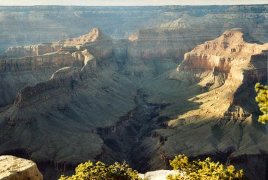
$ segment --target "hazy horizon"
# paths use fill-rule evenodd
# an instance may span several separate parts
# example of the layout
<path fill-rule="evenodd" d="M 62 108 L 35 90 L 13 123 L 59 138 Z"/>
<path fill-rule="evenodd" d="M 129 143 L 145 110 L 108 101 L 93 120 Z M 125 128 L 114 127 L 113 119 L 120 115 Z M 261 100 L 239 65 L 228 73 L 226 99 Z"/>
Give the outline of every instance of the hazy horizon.
<path fill-rule="evenodd" d="M 268 4 L 267 0 L 257 0 L 253 2 L 250 0 L 226 0 L 223 2 L 216 0 L 202 0 L 204 1 L 196 0 L 79 0 L 75 1 L 71 0 L 38 0 L 40 1 L 32 0 L 12 0 L 10 1 L 0 0 L 0 6 L 25 6 L 46 5 L 53 5 L 74 6 L 154 6 L 175 5 L 240 5 L 261 4 Z"/>

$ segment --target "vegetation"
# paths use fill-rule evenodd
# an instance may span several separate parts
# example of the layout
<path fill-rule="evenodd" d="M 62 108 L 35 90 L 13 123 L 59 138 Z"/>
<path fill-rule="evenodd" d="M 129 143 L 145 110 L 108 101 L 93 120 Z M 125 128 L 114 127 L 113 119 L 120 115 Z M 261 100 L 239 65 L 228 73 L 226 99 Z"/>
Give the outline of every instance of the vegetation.
<path fill-rule="evenodd" d="M 257 92 L 256 101 L 258 104 L 260 110 L 263 114 L 259 116 L 258 121 L 264 124 L 267 123 L 268 119 L 268 85 L 264 85 L 266 86 L 259 84 L 261 83 L 257 83 L 255 86 L 255 91 Z"/>
<path fill-rule="evenodd" d="M 183 155 L 178 155 L 171 162 L 170 160 L 170 165 L 172 166 L 174 170 L 178 170 L 178 173 L 175 175 L 169 175 L 167 179 L 170 180 L 181 180 L 185 179 L 190 180 L 229 180 L 242 179 L 243 177 L 243 170 L 236 170 L 234 166 L 233 165 L 225 166 L 222 164 L 218 162 L 214 162 L 209 158 L 207 158 L 203 161 L 199 160 L 190 162 L 187 156 Z"/>
<path fill-rule="evenodd" d="M 77 166 L 75 170 L 75 174 L 71 176 L 61 176 L 59 180 L 141 180 L 138 175 L 138 172 L 132 169 L 124 162 L 121 164 L 117 162 L 111 165 L 106 165 L 102 162 L 99 161 L 95 163 L 94 163 L 90 161 L 81 164 Z"/>

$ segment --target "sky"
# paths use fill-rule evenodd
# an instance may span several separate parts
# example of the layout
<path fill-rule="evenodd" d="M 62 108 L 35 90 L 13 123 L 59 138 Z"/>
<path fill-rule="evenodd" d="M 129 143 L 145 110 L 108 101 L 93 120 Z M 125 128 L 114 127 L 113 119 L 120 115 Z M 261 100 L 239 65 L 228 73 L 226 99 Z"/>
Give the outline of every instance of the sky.
<path fill-rule="evenodd" d="M 133 6 L 154 5 L 221 5 L 232 4 L 230 5 L 237 4 L 268 4 L 268 0 L 0 0 L 0 6 L 22 6 L 43 5 L 61 5 L 94 6 Z"/>

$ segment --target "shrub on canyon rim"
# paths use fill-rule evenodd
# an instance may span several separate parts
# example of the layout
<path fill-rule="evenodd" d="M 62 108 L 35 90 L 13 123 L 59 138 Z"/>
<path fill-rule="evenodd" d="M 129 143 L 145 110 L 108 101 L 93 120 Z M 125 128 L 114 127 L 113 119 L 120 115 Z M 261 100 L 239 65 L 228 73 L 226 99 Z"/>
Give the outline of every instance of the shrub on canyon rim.
<path fill-rule="evenodd" d="M 255 90 L 257 93 L 257 95 L 255 99 L 258 104 L 260 110 L 263 114 L 259 116 L 259 117 L 258 121 L 264 124 L 267 123 L 268 119 L 268 85 L 264 85 L 266 86 L 259 84 L 261 83 L 257 83 L 255 86 Z"/>
<path fill-rule="evenodd" d="M 225 166 L 222 164 L 218 162 L 214 162 L 209 158 L 207 158 L 203 161 L 199 160 L 195 161 L 189 161 L 188 157 L 184 155 L 177 155 L 171 162 L 170 160 L 170 165 L 172 166 L 174 170 L 178 170 L 178 174 L 174 175 L 170 175 L 166 178 L 169 180 L 197 180 L 195 179 L 204 180 L 215 180 L 224 179 L 229 180 L 242 179 L 243 177 L 243 170 L 236 170 L 234 166 L 233 165 Z"/>
<path fill-rule="evenodd" d="M 75 174 L 71 176 L 61 176 L 59 180 L 141 180 L 138 175 L 138 172 L 129 167 L 125 162 L 121 164 L 117 162 L 109 166 L 99 161 L 95 163 L 88 161 L 77 166 L 75 170 Z"/>

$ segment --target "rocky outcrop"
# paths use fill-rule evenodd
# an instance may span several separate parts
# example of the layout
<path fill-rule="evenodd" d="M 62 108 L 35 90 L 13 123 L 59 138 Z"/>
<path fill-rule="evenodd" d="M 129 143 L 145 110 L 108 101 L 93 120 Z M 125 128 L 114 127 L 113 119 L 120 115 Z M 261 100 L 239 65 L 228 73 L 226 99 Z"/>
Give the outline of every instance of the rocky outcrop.
<path fill-rule="evenodd" d="M 174 175 L 179 173 L 178 171 L 168 170 L 158 170 L 154 171 L 147 172 L 144 174 L 139 174 L 140 177 L 144 179 L 153 180 L 166 180 L 168 175 Z"/>
<path fill-rule="evenodd" d="M 210 6 L 194 7 L 188 6 L 138 7 L 134 8 L 122 7 L 115 7 L 112 9 L 104 7 L 97 8 L 93 7 L 57 7 L 43 6 L 41 11 L 39 7 L 9 7 L 1 7 L 3 21 L 0 29 L 1 35 L 0 51 L 5 49 L 11 46 L 15 46 L 27 44 L 33 44 L 41 42 L 50 42 L 61 39 L 72 38 L 85 33 L 90 28 L 97 26 L 101 28 L 105 33 L 112 37 L 119 38 L 127 38 L 130 34 L 144 28 L 160 26 L 160 24 L 173 24 L 166 27 L 177 27 L 179 22 L 181 28 L 184 22 L 186 27 L 190 26 L 193 29 L 200 28 L 203 26 L 207 27 L 207 30 L 214 29 L 213 24 L 217 23 L 222 27 L 228 28 L 239 27 L 243 26 L 251 30 L 257 36 L 264 38 L 267 33 L 266 27 L 267 23 L 267 5 L 255 6 L 219 6 L 212 8 Z M 186 19 L 176 20 L 186 15 L 190 17 Z M 120 13 L 124 14 L 123 18 L 119 17 Z M 174 21 L 174 23 L 167 23 L 170 21 Z M 190 25 L 187 25 L 190 21 Z M 196 24 L 196 26 L 191 25 Z"/>
<path fill-rule="evenodd" d="M 6 52 L 2 55 L 1 59 L 1 64 L 2 70 L 9 69 L 14 69 L 14 66 L 20 66 L 20 62 L 22 64 L 29 62 L 29 64 L 38 64 L 42 63 L 47 64 L 49 60 L 52 64 L 58 65 L 56 64 L 62 63 L 63 60 L 68 63 L 71 59 L 74 61 L 82 61 L 86 59 L 83 55 L 88 53 L 86 52 L 90 52 L 99 58 L 107 58 L 111 56 L 112 52 L 112 39 L 107 36 L 101 32 L 99 28 L 94 28 L 87 34 L 76 38 L 64 40 L 58 42 L 43 44 L 24 46 L 12 47 L 8 48 Z M 12 63 L 12 60 L 19 63 L 19 64 Z"/>
<path fill-rule="evenodd" d="M 98 28 L 92 28 L 90 32 L 84 35 L 80 36 L 77 38 L 71 38 L 66 40 L 60 41 L 59 42 L 63 47 L 84 45 L 85 44 L 89 44 L 97 41 L 101 41 L 110 39 L 111 40 L 109 37 L 102 33 L 100 29 Z"/>
<path fill-rule="evenodd" d="M 78 57 L 74 54 L 72 54 L 68 52 L 52 52 L 54 53 L 45 54 L 45 55 L 29 57 L 25 57 L 13 59 L 4 59 L 0 61 L 0 73 L 12 72 L 33 71 L 39 71 L 40 69 L 51 68 L 59 68 L 67 66 L 75 66 L 82 67 L 84 64 L 84 57 Z"/>
<path fill-rule="evenodd" d="M 39 81 L 47 81 L 53 73 L 62 68 L 66 67 L 70 67 L 74 69 L 79 69 L 81 77 L 86 76 L 86 72 L 91 73 L 96 67 L 97 62 L 96 59 L 100 60 L 110 58 L 113 54 L 112 40 L 101 32 L 98 28 L 95 28 L 87 34 L 72 40 L 66 40 L 49 44 L 15 47 L 9 48 L 6 53 L 10 53 L 10 55 L 6 54 L 0 57 L 0 72 L 3 76 L 0 77 L 2 86 L 0 93 L 6 97 L 0 100 L 0 107 L 10 103 L 14 100 L 16 92 L 25 86 L 34 85 Z M 32 77 L 27 79 L 23 78 L 20 78 L 20 76 L 30 76 Z M 5 88 L 9 86 L 13 88 L 11 91 Z M 11 80 L 16 78 L 16 83 Z"/>
<path fill-rule="evenodd" d="M 144 28 L 129 36 L 129 40 L 133 42 L 129 49 L 129 57 L 140 59 L 161 59 L 170 58 L 178 60 L 183 59 L 183 55 L 201 43 L 217 37 L 223 33 L 227 29 L 237 28 L 237 27 L 241 28 L 253 36 L 256 42 L 267 42 L 267 32 L 264 31 L 266 25 L 261 24 L 266 21 L 261 18 L 259 18 L 267 12 L 265 11 L 259 10 L 264 13 L 260 16 L 253 13 L 248 13 L 253 9 L 245 11 L 244 10 L 250 7 L 244 7 L 243 14 L 238 7 L 234 6 L 224 12 L 225 13 L 216 13 L 210 14 L 203 11 L 202 15 L 193 15 L 190 13 L 183 14 L 169 22 L 161 23 L 157 27 L 151 28 Z M 259 24 L 256 27 L 255 24 Z"/>
<path fill-rule="evenodd" d="M 25 46 L 10 47 L 7 49 L 3 55 L 3 56 L 8 57 L 17 57 L 34 56 L 39 56 L 48 53 L 54 52 L 59 50 L 60 48 L 60 46 L 56 46 L 51 43 L 47 43 L 45 44 L 41 44 Z"/>
<path fill-rule="evenodd" d="M 6 105 L 14 101 L 15 95 L 17 91 L 26 86 L 32 86 L 41 81 L 47 81 L 51 76 L 54 72 L 61 68 L 66 67 L 71 67 L 82 68 L 88 59 L 87 54 L 86 56 L 82 55 L 78 57 L 76 54 L 72 54 L 68 52 L 55 52 L 39 56 L 27 57 L 8 59 L 4 59 L 0 60 L 0 83 L 2 88 L 0 89 L 0 93 L 5 97 L 0 99 L 0 106 Z"/>
<path fill-rule="evenodd" d="M 96 57 L 102 59 L 106 59 L 112 56 L 112 39 L 103 33 L 102 32 L 99 28 L 93 28 L 90 32 L 77 38 L 73 38 L 56 42 L 55 41 L 54 46 L 60 46 L 61 50 L 74 52 L 78 50 L 84 51 L 85 50 L 89 51 L 92 54 Z"/>
<path fill-rule="evenodd" d="M 181 116 L 181 118 L 198 114 L 207 118 L 209 117 L 215 119 L 215 117 L 220 118 L 224 115 L 228 119 L 242 119 L 244 120 L 251 115 L 247 110 L 241 108 L 242 104 L 237 103 L 241 101 L 242 95 L 241 89 L 246 89 L 250 86 L 254 87 L 254 83 L 259 81 L 261 82 L 267 79 L 267 60 L 268 58 L 266 52 L 268 48 L 268 44 L 263 44 L 249 43 L 245 41 L 245 34 L 236 28 L 225 32 L 219 37 L 214 40 L 206 42 L 198 46 L 191 51 L 185 54 L 183 62 L 177 67 L 177 78 L 185 82 L 196 82 L 206 92 L 199 95 L 192 100 L 202 104 L 196 112 L 194 113 L 189 112 Z"/>
<path fill-rule="evenodd" d="M 0 157 L 0 179 L 5 180 L 42 180 L 43 178 L 42 174 L 39 171 L 36 164 L 32 161 L 20 158 L 13 156 L 7 155 L 3 155 L 1 156 Z"/>
<path fill-rule="evenodd" d="M 83 67 L 68 66 L 63 68 L 58 69 L 55 73 L 52 74 L 51 78 L 47 81 L 41 82 L 37 84 L 34 86 L 28 86 L 20 90 L 18 93 L 14 103 L 16 107 L 22 108 L 25 106 L 34 104 L 35 103 L 43 101 L 43 102 L 49 100 L 49 99 L 54 97 L 52 91 L 56 91 L 60 89 L 64 89 L 64 92 L 69 92 L 83 80 L 85 80 L 91 74 L 95 72 L 96 68 L 96 61 L 93 56 L 84 52 L 85 56 L 85 58 L 83 58 L 84 62 L 82 63 L 85 63 Z"/>
<path fill-rule="evenodd" d="M 29 104 L 33 104 L 38 102 L 45 101 L 53 97 L 52 94 L 47 93 L 52 90 L 56 90 L 60 88 L 65 88 L 65 91 L 67 91 L 72 88 L 73 88 L 74 85 L 76 80 L 72 77 L 74 76 L 67 76 L 63 78 L 54 78 L 51 80 L 44 82 L 39 83 L 36 85 L 32 87 L 29 86 L 24 88 L 20 91 L 19 92 L 15 100 L 15 106 L 19 107 L 21 108 L 25 106 L 29 103 Z M 36 102 L 31 102 L 30 100 L 35 98 L 35 99 Z"/>
<path fill-rule="evenodd" d="M 158 59 L 167 58 L 176 59 L 182 57 L 184 53 L 196 45 L 196 43 L 201 42 L 208 39 L 206 38 L 201 38 L 196 42 L 191 41 L 189 38 L 185 38 L 185 36 L 189 37 L 194 36 L 195 32 L 191 32 L 187 33 L 187 32 L 183 30 L 179 30 L 165 29 L 157 28 L 155 29 L 148 29 L 140 30 L 137 35 L 131 36 L 129 38 L 131 42 L 128 49 L 128 57 L 135 59 Z"/>
<path fill-rule="evenodd" d="M 171 81 L 177 79 L 181 84 L 177 90 L 184 96 L 180 95 L 177 100 L 182 102 L 176 102 L 170 108 L 171 113 L 176 108 L 179 113 L 157 130 L 157 137 L 149 138 L 147 142 L 154 140 L 156 144 L 162 142 L 159 146 L 166 159 L 172 159 L 173 156 L 181 153 L 186 154 L 194 158 L 202 156 L 211 156 L 223 162 L 229 163 L 228 159 L 237 160 L 238 167 L 249 169 L 253 167 L 249 164 L 250 160 L 243 165 L 239 161 L 239 157 L 245 155 L 250 159 L 261 154 L 267 157 L 267 131 L 257 123 L 258 113 L 254 98 L 255 97 L 254 86 L 257 81 L 267 82 L 267 54 L 268 44 L 249 43 L 245 40 L 251 39 L 239 29 L 233 29 L 224 32 L 221 36 L 198 46 L 191 51 L 185 54 L 184 59 L 178 67 L 176 73 L 172 72 L 170 76 Z M 259 175 L 250 170 L 249 172 L 245 171 L 246 176 L 251 179 Z M 260 161 L 260 169 L 266 169 L 266 162 Z M 187 108 L 181 104 L 188 95 Z M 258 179 L 266 179 L 265 175 L 261 175 Z M 164 141 L 159 141 L 160 136 Z M 156 166 L 155 162 L 151 162 Z"/>
<path fill-rule="evenodd" d="M 20 152 L 26 152 L 29 157 L 37 162 L 53 162 L 48 165 L 62 164 L 73 167 L 75 163 L 80 163 L 86 160 L 95 158 L 102 154 L 103 145 L 103 141 L 97 133 L 97 128 L 103 128 L 112 126 L 126 113 L 134 106 L 133 97 L 136 89 L 128 78 L 120 76 L 117 72 L 117 65 L 112 59 L 104 60 L 107 56 L 93 56 L 93 52 L 97 53 L 89 48 L 81 49 L 77 51 L 62 49 L 52 54 L 65 54 L 71 59 L 65 58 L 57 60 L 43 61 L 45 63 L 51 62 L 48 67 L 55 67 L 56 70 L 52 72 L 47 79 L 25 86 L 18 91 L 14 102 L 8 111 L 1 111 L 0 129 L 6 125 L 11 128 L 25 130 L 26 133 L 19 136 L 12 134 L 13 137 L 19 137 L 20 140 L 13 144 L 13 138 L 8 140 L 4 138 L 0 140 L 1 152 L 9 153 Z M 70 141 L 77 143 L 77 140 L 81 141 L 75 146 L 80 147 L 75 150 L 64 151 L 70 142 L 68 139 L 71 135 L 74 139 Z M 34 132 L 22 126 L 27 125 L 34 126 L 38 124 L 40 129 Z M 20 74 L 27 71 L 14 72 L 4 72 L 7 74 Z M 91 42 L 85 46 L 96 47 L 95 42 Z M 53 138 L 56 143 L 52 147 L 48 145 Z M 45 136 L 38 133 L 44 130 L 49 134 Z M 23 140 L 31 140 L 30 144 L 26 145 Z M 0 132 L 4 134 L 9 134 L 8 129 Z M 13 151 L 13 145 L 17 146 L 18 151 Z M 113 53 L 113 47 L 109 46 L 109 52 Z M 72 130 L 74 126 L 78 127 L 76 133 Z M 71 119 L 73 125 L 66 125 Z M 77 114 L 72 118 L 68 116 L 72 114 Z M 41 67 L 35 71 L 42 72 Z M 63 124 L 68 126 L 59 129 Z M 106 51 L 105 47 L 104 49 L 100 49 L 102 52 Z M 42 56 L 50 56 L 51 54 L 46 54 Z M 44 68 L 44 70 L 51 70 L 48 68 Z M 27 73 L 36 72 L 32 70 Z M 52 130 L 51 127 L 55 127 L 56 129 Z M 55 126 L 55 122 L 60 123 Z M 49 143 L 43 144 L 45 141 Z"/>
<path fill-rule="evenodd" d="M 206 42 L 205 44 L 200 45 L 195 48 L 190 52 L 184 55 L 184 59 L 177 69 L 181 76 L 183 76 L 184 72 L 188 75 L 192 73 L 200 83 L 200 85 L 205 86 L 212 86 L 218 83 L 217 87 L 224 84 L 225 79 L 228 85 L 237 83 L 238 88 L 245 78 L 249 78 L 248 77 L 247 73 L 252 74 L 251 76 L 255 76 L 251 72 L 256 72 L 255 79 L 251 79 L 254 81 L 260 80 L 266 77 L 267 74 L 263 73 L 256 73 L 259 71 L 264 71 L 268 68 L 264 66 L 267 60 L 267 56 L 265 52 L 268 48 L 268 44 L 252 44 L 245 41 L 245 35 L 239 30 L 236 29 L 224 32 L 221 36 L 214 40 Z M 203 78 L 202 77 L 204 73 L 211 75 Z M 189 79 L 189 76 L 185 77 Z M 217 80 L 222 82 L 216 82 Z M 221 76 L 221 79 L 218 77 Z"/>

